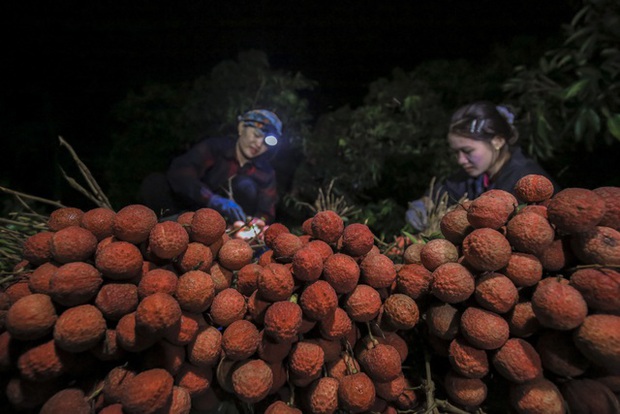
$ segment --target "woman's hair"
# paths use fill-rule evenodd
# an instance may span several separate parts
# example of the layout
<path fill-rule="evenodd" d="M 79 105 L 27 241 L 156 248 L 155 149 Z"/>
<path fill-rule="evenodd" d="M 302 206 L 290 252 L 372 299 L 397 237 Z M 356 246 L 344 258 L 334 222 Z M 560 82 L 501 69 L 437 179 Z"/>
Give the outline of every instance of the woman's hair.
<path fill-rule="evenodd" d="M 509 145 L 514 145 L 518 139 L 518 132 L 513 124 L 514 116 L 510 110 L 504 106 L 499 106 L 487 101 L 479 101 L 461 107 L 452 116 L 449 129 L 449 133 L 465 136 L 472 139 L 488 141 L 497 136 L 503 137 Z"/>

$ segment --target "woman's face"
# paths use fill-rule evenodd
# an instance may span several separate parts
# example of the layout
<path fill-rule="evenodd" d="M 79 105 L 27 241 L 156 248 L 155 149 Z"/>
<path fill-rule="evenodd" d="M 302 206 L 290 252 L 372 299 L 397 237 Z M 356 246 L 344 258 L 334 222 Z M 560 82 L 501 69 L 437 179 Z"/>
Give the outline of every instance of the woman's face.
<path fill-rule="evenodd" d="M 259 129 L 251 126 L 247 126 L 240 122 L 239 127 L 239 138 L 237 144 L 239 150 L 246 159 L 252 159 L 263 154 L 268 150 L 268 146 L 264 142 L 264 133 Z"/>
<path fill-rule="evenodd" d="M 448 138 L 449 146 L 456 156 L 457 162 L 469 176 L 476 177 L 488 171 L 493 165 L 497 159 L 497 151 L 491 142 L 472 139 L 464 136 L 449 133 Z"/>

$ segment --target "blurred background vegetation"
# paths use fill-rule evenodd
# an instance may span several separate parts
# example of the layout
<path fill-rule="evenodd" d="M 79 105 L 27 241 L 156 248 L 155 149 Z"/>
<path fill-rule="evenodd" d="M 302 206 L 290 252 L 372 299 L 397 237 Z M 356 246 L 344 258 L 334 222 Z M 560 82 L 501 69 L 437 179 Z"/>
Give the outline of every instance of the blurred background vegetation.
<path fill-rule="evenodd" d="M 234 60 L 220 62 L 202 77 L 183 83 L 151 83 L 129 93 L 112 111 L 113 125 L 106 151 L 92 162 L 95 175 L 115 209 L 134 202 L 140 180 L 152 171 L 164 171 L 173 157 L 204 137 L 234 134 L 237 116 L 248 109 L 261 107 L 275 111 L 284 120 L 285 138 L 274 161 L 278 175 L 280 198 L 277 221 L 290 225 L 299 225 L 310 215 L 318 193 L 328 190 L 341 206 L 348 206 L 345 218 L 365 222 L 381 237 L 398 234 L 405 227 L 404 214 L 408 201 L 418 198 L 428 187 L 433 177 L 441 179 L 458 168 L 447 152 L 445 137 L 449 116 L 458 106 L 473 100 L 486 99 L 510 105 L 517 110 L 522 146 L 566 187 L 593 188 L 604 185 L 620 185 L 617 164 L 620 151 L 620 3 L 616 0 L 586 0 L 571 22 L 567 22 L 561 37 L 544 41 L 532 38 L 520 38 L 495 50 L 485 61 L 444 60 L 424 62 L 408 72 L 398 68 L 371 83 L 362 104 L 354 107 L 350 105 L 318 112 L 311 104 L 317 83 L 302 74 L 273 69 L 266 54 L 259 50 L 244 51 Z"/>

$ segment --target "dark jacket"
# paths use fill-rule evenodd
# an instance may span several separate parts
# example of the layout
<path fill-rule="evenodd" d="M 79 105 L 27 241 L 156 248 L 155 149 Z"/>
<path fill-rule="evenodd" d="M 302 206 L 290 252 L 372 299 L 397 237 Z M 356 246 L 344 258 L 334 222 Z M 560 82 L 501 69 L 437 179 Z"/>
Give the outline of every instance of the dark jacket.
<path fill-rule="evenodd" d="M 248 204 L 240 200 L 245 200 L 244 194 L 232 194 L 247 214 L 257 217 L 263 217 L 267 222 L 271 222 L 275 216 L 275 207 L 277 200 L 277 192 L 275 171 L 269 161 L 272 154 L 268 152 L 250 161 L 241 167 L 235 156 L 236 139 L 228 138 L 208 138 L 198 143 L 187 152 L 173 160 L 167 174 L 167 178 L 173 192 L 192 208 L 198 208 L 206 206 L 212 195 L 217 194 L 228 197 L 232 179 L 250 180 L 253 185 L 243 185 L 238 188 L 251 188 L 256 194 L 252 196 L 253 202 Z"/>
<path fill-rule="evenodd" d="M 449 195 L 449 204 L 454 204 L 466 194 L 468 199 L 472 200 L 480 196 L 482 193 L 491 189 L 499 189 L 507 191 L 514 195 L 514 188 L 517 181 L 525 175 L 534 174 L 542 175 L 548 178 L 553 182 L 555 192 L 559 191 L 559 186 L 547 172 L 534 160 L 525 155 L 520 147 L 515 147 L 510 158 L 495 176 L 492 181 L 489 181 L 486 187 L 484 183 L 484 174 L 478 177 L 471 177 L 462 170 L 445 180 L 438 190 L 441 194 L 446 191 Z"/>

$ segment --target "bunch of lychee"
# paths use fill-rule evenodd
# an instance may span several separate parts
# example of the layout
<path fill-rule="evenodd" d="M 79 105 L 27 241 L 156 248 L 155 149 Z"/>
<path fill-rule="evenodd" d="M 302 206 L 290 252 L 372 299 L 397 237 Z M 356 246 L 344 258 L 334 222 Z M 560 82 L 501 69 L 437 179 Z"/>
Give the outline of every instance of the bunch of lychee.
<path fill-rule="evenodd" d="M 413 298 L 392 290 L 397 276 L 394 263 L 379 252 L 368 226 L 356 223 L 345 226 L 342 218 L 332 211 L 320 212 L 303 224 L 304 235 L 293 235 L 286 226 L 275 222 L 263 234 L 267 249 L 259 258 L 247 241 L 228 237 L 224 217 L 208 207 L 180 215 L 176 221 L 159 221 L 154 211 L 136 203 L 115 212 L 101 207 L 86 212 L 71 207 L 57 209 L 49 216 L 48 229 L 30 237 L 24 242 L 20 277 L 0 294 L 1 315 L 0 356 L 4 405 L 13 410 L 40 412 L 165 413 L 210 412 L 227 400 L 254 405 L 257 410 L 318 412 L 384 410 L 387 404 L 409 410 L 418 400 L 401 368 L 409 349 L 399 332 L 415 327 L 420 312 Z M 371 323 L 382 328 L 374 336 L 368 328 Z"/>
<path fill-rule="evenodd" d="M 398 265 L 381 252 L 368 225 L 344 222 L 334 211 L 321 211 L 304 222 L 298 235 L 279 222 L 266 227 L 262 234 L 266 249 L 258 251 L 245 240 L 228 236 L 224 217 L 208 208 L 182 214 L 174 221 L 159 221 L 153 210 L 134 204 L 120 210 L 61 208 L 49 215 L 48 230 L 29 237 L 24 244 L 20 277 L 0 294 L 0 369 L 6 407 L 25 412 L 169 413 L 214 412 L 228 403 L 252 405 L 254 412 L 278 413 L 391 412 L 416 410 L 449 401 L 454 411 L 476 411 L 480 406 L 493 412 L 497 401 L 505 411 L 506 399 L 516 413 L 560 413 L 567 404 L 573 412 L 617 412 L 620 374 L 620 187 L 603 187 L 593 190 L 571 188 L 555 193 L 551 182 L 536 174 L 519 180 L 514 194 L 495 189 L 446 213 L 440 225 L 444 238 L 410 245 Z M 426 348 L 433 353 L 425 370 L 410 371 Z"/>
<path fill-rule="evenodd" d="M 620 187 L 602 187 L 594 190 L 568 188 L 555 193 L 551 182 L 541 175 L 528 175 L 518 181 L 512 194 L 502 190 L 491 190 L 449 212 L 442 218 L 441 227 L 444 238 L 410 246 L 405 252 L 397 281 L 411 288 L 409 295 L 417 300 L 428 332 L 428 340 L 437 354 L 449 363 L 444 371 L 436 370 L 448 399 L 463 409 L 472 410 L 490 404 L 507 401 L 516 413 L 564 413 L 567 405 L 573 413 L 619 413 L 620 376 Z"/>

